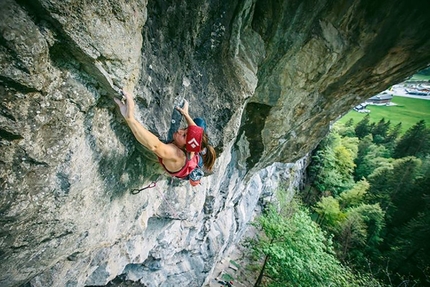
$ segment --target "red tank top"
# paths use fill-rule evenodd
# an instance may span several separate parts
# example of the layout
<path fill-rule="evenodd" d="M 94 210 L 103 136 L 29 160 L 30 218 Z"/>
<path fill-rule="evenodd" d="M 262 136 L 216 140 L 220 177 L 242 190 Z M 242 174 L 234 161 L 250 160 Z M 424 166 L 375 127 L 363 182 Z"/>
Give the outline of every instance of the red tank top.
<path fill-rule="evenodd" d="M 161 158 L 158 157 L 158 159 L 163 168 L 172 176 L 179 178 L 184 179 L 198 166 L 199 160 L 199 156 L 200 155 L 196 154 L 192 157 L 194 158 L 188 159 L 188 153 L 186 157 L 186 162 L 184 166 L 177 172 L 172 172 L 167 169 L 164 165 Z"/>

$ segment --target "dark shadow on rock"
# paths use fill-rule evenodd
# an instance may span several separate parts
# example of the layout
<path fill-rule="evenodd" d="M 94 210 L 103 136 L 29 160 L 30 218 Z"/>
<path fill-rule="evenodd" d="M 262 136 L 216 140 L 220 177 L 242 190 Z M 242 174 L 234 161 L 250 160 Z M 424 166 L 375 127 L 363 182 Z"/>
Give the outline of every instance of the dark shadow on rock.
<path fill-rule="evenodd" d="M 265 121 L 271 110 L 271 106 L 263 104 L 257 103 L 248 103 L 245 110 L 242 120 L 242 124 L 238 134 L 237 140 L 235 144 L 235 148 L 238 149 L 238 142 L 244 133 L 246 138 L 249 143 L 249 155 L 246 160 L 246 168 L 249 172 L 259 161 L 264 151 L 264 146 L 263 139 L 261 133 L 265 125 Z"/>
<path fill-rule="evenodd" d="M 162 174 L 162 171 L 155 155 L 143 146 L 136 140 L 128 127 L 123 120 L 119 116 L 115 116 L 113 120 L 110 122 L 110 126 L 119 140 L 126 147 L 127 153 L 125 156 L 101 156 L 99 160 L 99 171 L 103 178 L 107 187 L 109 187 L 106 191 L 111 198 L 113 200 L 122 196 L 126 193 L 143 187 L 154 181 L 158 180 Z M 128 176 L 126 180 L 122 178 L 124 175 Z M 114 121 L 118 120 L 119 124 Z"/>

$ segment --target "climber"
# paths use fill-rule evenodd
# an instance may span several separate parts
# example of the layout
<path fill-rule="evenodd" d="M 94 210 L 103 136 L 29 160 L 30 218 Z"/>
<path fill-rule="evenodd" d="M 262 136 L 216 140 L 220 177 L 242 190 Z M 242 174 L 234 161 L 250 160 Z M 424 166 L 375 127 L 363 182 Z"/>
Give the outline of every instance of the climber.
<path fill-rule="evenodd" d="M 175 107 L 186 120 L 188 127 L 184 129 L 180 129 L 174 132 L 172 136 L 172 141 L 168 143 L 164 143 L 158 139 L 155 135 L 150 132 L 140 123 L 134 118 L 134 110 L 135 104 L 132 95 L 124 90 L 123 92 L 124 96 L 123 100 L 114 99 L 127 123 L 137 140 L 155 154 L 158 158 L 160 163 L 163 167 L 171 176 L 190 181 L 190 184 L 194 186 L 198 184 L 203 173 L 202 168 L 206 169 L 209 173 L 211 171 L 215 162 L 216 156 L 215 150 L 208 142 L 208 138 L 205 130 L 207 125 L 204 120 L 196 117 L 195 121 L 189 116 L 188 109 L 188 103 L 186 100 L 182 107 Z"/>

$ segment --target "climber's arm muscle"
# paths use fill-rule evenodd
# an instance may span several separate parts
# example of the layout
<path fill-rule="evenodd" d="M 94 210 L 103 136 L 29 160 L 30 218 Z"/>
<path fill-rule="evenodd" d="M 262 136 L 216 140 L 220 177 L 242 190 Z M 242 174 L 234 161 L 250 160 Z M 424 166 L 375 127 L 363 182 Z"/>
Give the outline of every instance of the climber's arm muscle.
<path fill-rule="evenodd" d="M 135 137 L 139 142 L 151 151 L 155 153 L 159 158 L 166 159 L 177 160 L 178 155 L 176 150 L 170 145 L 165 144 L 159 140 L 160 139 L 148 130 L 140 123 L 136 120 L 134 115 L 135 105 L 133 98 L 131 94 L 124 90 L 123 93 L 125 98 L 125 102 L 115 98 L 114 100 L 120 109 L 120 111 L 127 123 Z"/>
<path fill-rule="evenodd" d="M 172 146 L 165 144 L 159 140 L 159 138 L 149 131 L 140 123 L 134 118 L 127 119 L 127 123 L 134 135 L 137 140 L 143 145 L 151 151 L 155 153 L 159 157 L 165 159 L 169 159 L 174 158 L 176 153 Z"/>

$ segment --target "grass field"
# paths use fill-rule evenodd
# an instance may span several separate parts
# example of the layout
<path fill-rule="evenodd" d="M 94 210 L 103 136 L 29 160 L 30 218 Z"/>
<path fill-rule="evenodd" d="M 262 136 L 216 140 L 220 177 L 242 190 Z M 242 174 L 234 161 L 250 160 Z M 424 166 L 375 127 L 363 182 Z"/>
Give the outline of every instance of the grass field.
<path fill-rule="evenodd" d="M 419 121 L 424 119 L 427 127 L 430 128 L 430 100 L 419 99 L 396 96 L 394 96 L 392 102 L 397 105 L 393 106 L 380 106 L 368 105 L 366 109 L 370 110 L 370 122 L 378 122 L 384 117 L 386 121 L 391 120 L 391 127 L 393 127 L 400 122 L 402 123 L 402 134 L 408 129 Z M 352 118 L 355 126 L 366 114 L 364 113 L 359 113 L 352 110 L 339 120 L 342 124 Z"/>
<path fill-rule="evenodd" d="M 412 76 L 408 81 L 429 81 L 430 79 L 430 75 L 416 74 Z"/>

